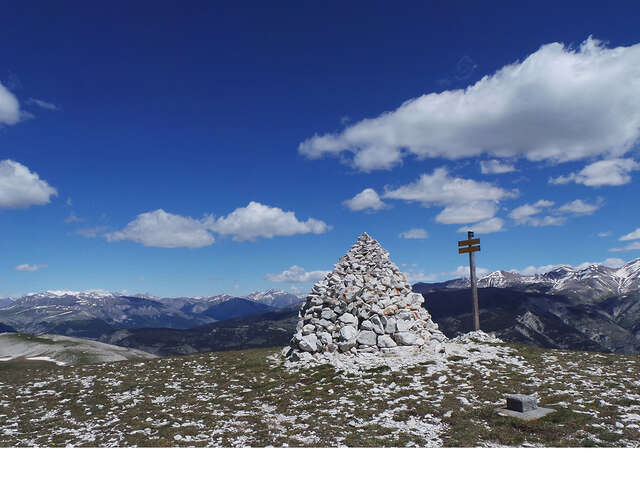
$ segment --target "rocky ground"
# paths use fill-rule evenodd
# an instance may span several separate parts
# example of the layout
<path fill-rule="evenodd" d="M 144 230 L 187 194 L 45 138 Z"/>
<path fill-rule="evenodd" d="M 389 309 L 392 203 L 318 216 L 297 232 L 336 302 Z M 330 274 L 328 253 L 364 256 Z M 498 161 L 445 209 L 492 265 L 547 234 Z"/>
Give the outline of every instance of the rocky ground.
<path fill-rule="evenodd" d="M 354 447 L 547 446 L 640 446 L 640 360 L 637 356 L 556 350 L 543 350 L 521 345 L 499 343 L 485 335 L 473 334 L 446 344 L 442 351 L 410 357 L 368 358 L 364 355 L 344 360 L 286 366 L 278 349 L 263 349 L 204 354 L 181 357 L 80 366 L 44 366 L 36 368 L 3 368 L 0 372 L 0 446 L 108 446 L 313 447 L 346 446 Z M 540 404 L 558 411 L 532 423 L 495 414 L 494 409 L 503 405 L 505 393 L 536 393 L 540 396 Z"/>

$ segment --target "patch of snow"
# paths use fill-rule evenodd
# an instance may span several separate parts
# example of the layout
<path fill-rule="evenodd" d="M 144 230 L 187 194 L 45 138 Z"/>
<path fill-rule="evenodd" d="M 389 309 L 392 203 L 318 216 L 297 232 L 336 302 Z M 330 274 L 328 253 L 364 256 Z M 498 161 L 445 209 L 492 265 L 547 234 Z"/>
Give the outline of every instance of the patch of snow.
<path fill-rule="evenodd" d="M 65 362 L 59 361 L 47 356 L 42 356 L 38 357 L 32 357 L 26 358 L 27 360 L 46 361 L 55 363 L 57 365 L 62 366 L 67 365 Z"/>

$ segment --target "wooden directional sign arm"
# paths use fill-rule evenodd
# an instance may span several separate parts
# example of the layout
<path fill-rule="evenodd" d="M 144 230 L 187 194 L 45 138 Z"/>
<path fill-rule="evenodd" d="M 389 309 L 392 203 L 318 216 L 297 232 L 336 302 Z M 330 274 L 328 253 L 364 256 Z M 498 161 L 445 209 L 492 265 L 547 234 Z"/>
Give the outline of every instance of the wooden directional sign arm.
<path fill-rule="evenodd" d="M 480 243 L 480 239 L 478 238 L 474 238 L 472 239 L 465 240 L 461 241 L 458 241 L 458 246 L 460 247 L 464 246 L 479 245 Z"/>
<path fill-rule="evenodd" d="M 468 253 L 477 252 L 481 250 L 479 245 L 477 246 L 472 246 L 465 248 L 459 248 L 459 254 Z"/>

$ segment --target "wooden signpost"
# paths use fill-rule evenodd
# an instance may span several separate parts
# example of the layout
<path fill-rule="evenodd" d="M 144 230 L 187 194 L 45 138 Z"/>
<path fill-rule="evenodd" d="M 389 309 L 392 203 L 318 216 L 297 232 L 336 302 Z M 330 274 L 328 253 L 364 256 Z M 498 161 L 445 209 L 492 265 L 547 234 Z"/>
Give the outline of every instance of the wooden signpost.
<path fill-rule="evenodd" d="M 474 232 L 468 231 L 468 240 L 458 241 L 459 254 L 469 253 L 470 274 L 470 278 L 472 293 L 473 314 L 474 330 L 480 330 L 479 321 L 478 304 L 477 287 L 475 263 L 474 252 L 480 252 L 480 238 L 474 238 Z"/>

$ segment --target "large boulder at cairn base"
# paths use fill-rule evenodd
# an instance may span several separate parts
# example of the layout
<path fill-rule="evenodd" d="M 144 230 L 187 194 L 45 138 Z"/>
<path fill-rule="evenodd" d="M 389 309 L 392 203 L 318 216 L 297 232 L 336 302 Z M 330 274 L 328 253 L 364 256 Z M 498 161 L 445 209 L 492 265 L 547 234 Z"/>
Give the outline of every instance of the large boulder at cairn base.
<path fill-rule="evenodd" d="M 327 353 L 351 355 L 360 351 L 370 353 L 380 352 L 393 354 L 394 349 L 405 352 L 408 345 L 418 349 L 429 343 L 446 341 L 446 337 L 441 333 L 426 309 L 422 307 L 423 295 L 413 292 L 404 275 L 389 258 L 389 253 L 375 240 L 364 232 L 354 245 L 339 261 L 332 272 L 313 286 L 310 294 L 300 309 L 297 331 L 291 341 L 291 348 L 286 351 L 292 360 L 309 357 L 300 354 L 322 355 Z"/>

